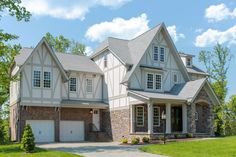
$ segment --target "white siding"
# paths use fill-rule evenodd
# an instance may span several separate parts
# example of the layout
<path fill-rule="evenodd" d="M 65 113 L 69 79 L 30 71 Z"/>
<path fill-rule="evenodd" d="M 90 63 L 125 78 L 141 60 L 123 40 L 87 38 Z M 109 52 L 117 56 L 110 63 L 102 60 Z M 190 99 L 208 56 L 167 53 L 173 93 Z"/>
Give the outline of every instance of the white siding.
<path fill-rule="evenodd" d="M 11 81 L 10 84 L 10 105 L 14 105 L 19 99 L 20 95 L 20 81 L 18 80 L 14 81 Z"/>

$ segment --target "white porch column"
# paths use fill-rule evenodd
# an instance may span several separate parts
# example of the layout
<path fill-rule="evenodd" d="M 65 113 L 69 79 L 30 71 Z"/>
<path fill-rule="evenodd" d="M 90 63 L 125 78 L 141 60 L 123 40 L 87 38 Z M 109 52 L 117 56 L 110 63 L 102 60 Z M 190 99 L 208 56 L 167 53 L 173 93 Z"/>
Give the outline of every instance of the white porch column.
<path fill-rule="evenodd" d="M 172 104 L 168 103 L 166 105 L 166 133 L 169 134 L 171 133 L 171 105 Z"/>
<path fill-rule="evenodd" d="M 130 133 L 134 133 L 134 129 L 135 125 L 134 127 L 135 121 L 135 114 L 134 105 L 130 105 Z"/>
<path fill-rule="evenodd" d="M 147 106 L 148 114 L 148 133 L 151 134 L 153 133 L 153 106 L 152 102 L 148 102 Z"/>
<path fill-rule="evenodd" d="M 183 128 L 182 132 L 185 133 L 187 133 L 187 105 L 186 104 L 182 104 L 182 118 Z"/>

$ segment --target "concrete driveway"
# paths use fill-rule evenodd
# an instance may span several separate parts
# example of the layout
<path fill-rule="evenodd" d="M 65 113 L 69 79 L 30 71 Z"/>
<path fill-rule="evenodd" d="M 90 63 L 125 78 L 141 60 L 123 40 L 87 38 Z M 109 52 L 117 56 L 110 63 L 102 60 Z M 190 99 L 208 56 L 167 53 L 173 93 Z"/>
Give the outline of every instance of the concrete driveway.
<path fill-rule="evenodd" d="M 138 149 L 139 145 L 133 145 L 135 146 L 127 145 L 119 145 L 119 143 L 115 142 L 82 142 L 80 143 L 57 143 L 45 144 L 41 144 L 37 145 L 38 147 L 50 150 L 55 150 L 62 151 L 70 153 L 84 155 L 82 156 L 89 157 L 163 157 L 165 156 L 151 154 L 139 151 Z"/>

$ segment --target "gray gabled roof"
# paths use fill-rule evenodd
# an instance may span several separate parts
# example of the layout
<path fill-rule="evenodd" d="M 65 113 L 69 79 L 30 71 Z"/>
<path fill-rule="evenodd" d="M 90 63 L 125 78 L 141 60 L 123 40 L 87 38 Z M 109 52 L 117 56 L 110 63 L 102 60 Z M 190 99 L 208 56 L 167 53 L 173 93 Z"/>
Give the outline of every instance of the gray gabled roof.
<path fill-rule="evenodd" d="M 85 56 L 76 55 L 54 52 L 57 58 L 64 69 L 64 70 L 69 71 L 75 71 L 86 72 L 95 73 L 103 75 L 103 73 L 101 70 L 89 57 Z M 35 49 L 31 48 L 23 48 L 20 50 L 20 54 L 15 57 L 15 62 L 17 66 L 22 66 L 33 51 Z"/>
<path fill-rule="evenodd" d="M 192 73 L 201 75 L 205 75 L 208 76 L 209 74 L 197 67 L 193 65 L 191 66 L 193 67 L 186 67 L 186 68 L 188 72 L 188 73 Z"/>

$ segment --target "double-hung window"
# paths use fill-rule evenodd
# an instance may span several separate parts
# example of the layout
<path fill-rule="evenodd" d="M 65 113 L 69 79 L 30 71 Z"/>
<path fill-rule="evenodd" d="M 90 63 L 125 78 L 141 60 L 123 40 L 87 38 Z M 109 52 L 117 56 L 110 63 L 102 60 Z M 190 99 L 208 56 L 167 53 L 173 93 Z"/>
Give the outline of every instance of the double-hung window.
<path fill-rule="evenodd" d="M 161 90 L 162 88 L 162 76 L 160 74 L 156 74 L 156 81 L 155 82 L 156 86 L 155 84 L 156 90 Z"/>
<path fill-rule="evenodd" d="M 156 126 L 160 126 L 160 107 L 153 107 L 153 125 Z"/>
<path fill-rule="evenodd" d="M 44 88 L 51 88 L 51 73 L 46 71 L 44 71 Z"/>
<path fill-rule="evenodd" d="M 142 106 L 137 106 L 136 109 L 136 126 L 140 127 L 143 126 L 144 126 L 144 107 Z"/>
<path fill-rule="evenodd" d="M 154 81 L 153 74 L 148 73 L 147 76 L 147 89 L 153 89 L 153 83 Z"/>
<path fill-rule="evenodd" d="M 163 62 L 165 61 L 165 48 L 164 47 L 160 47 L 160 61 Z"/>
<path fill-rule="evenodd" d="M 76 78 L 70 78 L 69 83 L 69 88 L 71 92 L 76 92 L 77 82 Z"/>
<path fill-rule="evenodd" d="M 88 79 L 90 78 L 86 79 L 86 89 L 87 93 L 92 93 L 93 91 L 93 83 L 92 79 Z"/>
<path fill-rule="evenodd" d="M 162 88 L 162 75 L 160 74 L 147 73 L 146 84 L 146 89 L 149 90 L 155 90 L 160 91 Z"/>
<path fill-rule="evenodd" d="M 158 60 L 158 54 L 159 56 L 158 51 L 158 47 L 156 46 L 154 46 L 153 53 L 153 59 L 156 63 Z"/>
<path fill-rule="evenodd" d="M 41 71 L 37 70 L 34 70 L 33 73 L 33 87 L 41 87 Z"/>

